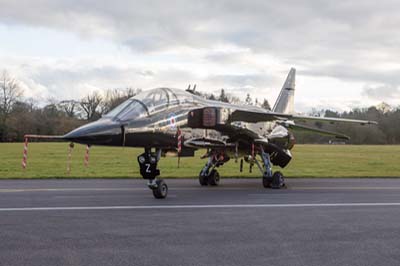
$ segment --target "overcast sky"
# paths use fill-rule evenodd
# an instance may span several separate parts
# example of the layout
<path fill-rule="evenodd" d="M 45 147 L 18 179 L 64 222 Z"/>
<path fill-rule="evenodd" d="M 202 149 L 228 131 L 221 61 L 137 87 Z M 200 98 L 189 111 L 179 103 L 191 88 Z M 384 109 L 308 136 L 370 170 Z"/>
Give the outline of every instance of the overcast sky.
<path fill-rule="evenodd" d="M 357 106 L 364 107 L 384 101 L 396 106 L 400 104 L 400 24 L 400 1 L 320 1 L 268 1 L 264 0 L 228 1 L 209 0 L 157 1 L 128 1 L 40 0 L 36 1 L 0 0 L 0 70 L 5 69 L 20 80 L 27 96 L 45 102 L 48 98 L 65 99 L 78 99 L 88 92 L 95 90 L 130 87 L 146 89 L 163 86 L 167 86 L 185 89 L 189 83 L 196 84 L 201 91 L 216 92 L 222 87 L 243 99 L 247 91 L 259 99 L 266 98 L 273 103 L 291 66 L 298 69 L 297 75 L 295 105 L 297 110 L 302 112 L 315 108 L 327 108 L 346 110 Z"/>

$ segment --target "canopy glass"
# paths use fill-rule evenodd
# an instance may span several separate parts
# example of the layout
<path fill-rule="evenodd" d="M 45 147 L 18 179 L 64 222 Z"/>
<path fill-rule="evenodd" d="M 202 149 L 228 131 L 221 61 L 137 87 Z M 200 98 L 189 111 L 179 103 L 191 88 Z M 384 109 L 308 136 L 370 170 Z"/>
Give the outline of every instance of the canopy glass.
<path fill-rule="evenodd" d="M 157 112 L 164 110 L 175 105 L 191 103 L 193 102 L 193 96 L 187 92 L 165 88 L 157 88 L 148 91 L 144 91 L 129 99 L 124 102 L 109 112 L 103 117 L 110 118 L 125 121 L 123 120 L 135 119 L 150 115 Z"/>

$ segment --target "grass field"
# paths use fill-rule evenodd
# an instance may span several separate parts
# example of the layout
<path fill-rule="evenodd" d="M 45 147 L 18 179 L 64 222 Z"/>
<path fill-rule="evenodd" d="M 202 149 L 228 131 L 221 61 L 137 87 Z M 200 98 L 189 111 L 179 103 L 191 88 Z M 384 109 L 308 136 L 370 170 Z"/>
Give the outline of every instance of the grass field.
<path fill-rule="evenodd" d="M 126 148 L 92 147 L 90 155 L 89 167 L 85 168 L 83 163 L 85 151 L 85 147 L 81 145 L 75 145 L 72 157 L 72 167 L 71 174 L 67 174 L 67 165 L 68 143 L 29 143 L 28 166 L 24 171 L 21 167 L 22 153 L 23 147 L 22 143 L 0 143 L 0 178 L 140 178 L 138 166 L 136 159 L 137 155 L 143 153 L 141 149 Z M 369 146 L 333 145 L 297 145 L 292 151 L 294 157 L 288 167 L 282 170 L 286 177 L 400 177 L 400 146 Z M 170 178 L 197 177 L 200 170 L 206 161 L 199 158 L 203 151 L 199 151 L 194 158 L 181 158 L 180 169 L 177 168 L 177 158 L 163 158 L 159 164 L 163 178 Z M 257 167 L 253 169 L 253 173 L 249 173 L 247 164 L 244 164 L 244 171 L 240 174 L 238 165 L 232 160 L 218 170 L 222 177 L 260 177 Z"/>

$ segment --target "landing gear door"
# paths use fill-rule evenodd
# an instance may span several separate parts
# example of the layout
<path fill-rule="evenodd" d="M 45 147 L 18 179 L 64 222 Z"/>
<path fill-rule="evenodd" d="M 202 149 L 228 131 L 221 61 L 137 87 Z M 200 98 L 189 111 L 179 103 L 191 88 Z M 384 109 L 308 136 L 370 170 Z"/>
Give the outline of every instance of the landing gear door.
<path fill-rule="evenodd" d="M 160 172 L 157 168 L 157 156 L 153 154 L 148 153 L 144 153 L 138 156 L 138 160 L 140 168 L 140 172 L 143 178 L 146 179 L 153 179 L 160 174 Z"/>

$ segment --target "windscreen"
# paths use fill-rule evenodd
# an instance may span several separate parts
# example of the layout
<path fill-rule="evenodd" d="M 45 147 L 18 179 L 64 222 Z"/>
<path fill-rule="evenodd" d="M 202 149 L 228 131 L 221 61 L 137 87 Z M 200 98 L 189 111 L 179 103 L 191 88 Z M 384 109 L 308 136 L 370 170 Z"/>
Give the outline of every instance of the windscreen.
<path fill-rule="evenodd" d="M 147 115 L 147 112 L 144 106 L 138 101 L 134 99 L 129 99 L 124 102 L 105 115 L 103 117 L 110 118 L 121 120 L 126 120 L 138 118 L 142 117 Z"/>
<path fill-rule="evenodd" d="M 193 96 L 185 92 L 174 90 L 167 88 L 159 88 L 148 91 L 144 91 L 140 93 L 118 106 L 103 117 L 114 118 L 120 120 L 126 120 L 138 118 L 158 112 L 162 111 L 166 109 L 175 105 L 193 102 Z"/>
<path fill-rule="evenodd" d="M 107 117 L 111 118 L 115 117 L 124 109 L 131 103 L 131 99 L 129 99 L 125 101 L 119 105 L 103 116 L 103 117 Z"/>
<path fill-rule="evenodd" d="M 143 117 L 147 115 L 147 112 L 142 103 L 134 99 L 131 99 L 131 103 L 125 108 L 117 115 L 117 119 L 120 120 L 124 121 L 126 120 L 135 119 Z"/>

